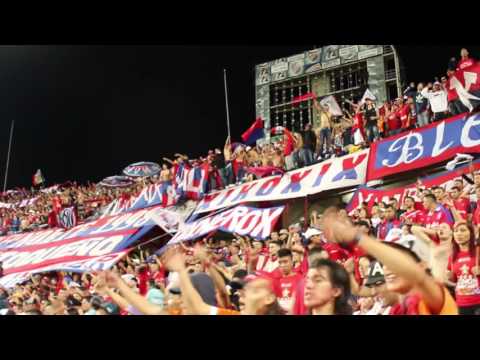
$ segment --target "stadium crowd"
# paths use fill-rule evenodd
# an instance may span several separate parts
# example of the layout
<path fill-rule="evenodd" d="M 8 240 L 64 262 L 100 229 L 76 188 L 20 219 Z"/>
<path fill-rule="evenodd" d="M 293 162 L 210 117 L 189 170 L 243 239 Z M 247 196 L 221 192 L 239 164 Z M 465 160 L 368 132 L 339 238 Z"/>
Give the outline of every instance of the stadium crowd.
<path fill-rule="evenodd" d="M 179 315 L 183 314 L 212 315 L 315 315 L 328 314 L 355 315 L 480 314 L 479 258 L 480 192 L 480 173 L 472 173 L 472 186 L 465 185 L 464 179 L 458 179 L 449 191 L 441 187 L 429 189 L 419 187 L 418 198 L 406 197 L 401 205 L 395 199 L 369 207 L 365 204 L 349 213 L 343 208 L 328 208 L 322 213 L 311 212 L 311 217 L 272 232 L 266 242 L 236 235 L 203 239 L 169 248 L 162 256 L 135 249 L 110 271 L 84 274 L 57 272 L 32 275 L 28 281 L 8 290 L 0 289 L 0 313 L 5 314 L 87 315 Z M 0 203 L 12 205 L 0 207 L 1 231 L 3 235 L 57 226 L 56 217 L 60 209 L 75 205 L 80 221 L 86 221 L 114 199 L 127 199 L 140 193 L 144 187 L 154 183 L 174 181 L 176 168 L 181 164 L 194 167 L 208 164 L 209 174 L 208 191 L 225 188 L 234 184 L 312 164 L 330 157 L 358 151 L 374 141 L 467 111 L 447 84 L 454 69 L 464 67 L 473 62 L 465 48 L 461 50 L 461 61 L 451 60 L 446 77 L 427 85 L 411 83 L 404 93 L 404 97 L 378 107 L 370 98 L 363 104 L 353 103 L 342 117 L 335 118 L 315 100 L 318 118 L 298 133 L 279 128 L 280 141 L 265 145 L 248 147 L 227 141 L 223 150 L 210 150 L 205 158 L 192 159 L 177 153 L 173 161 L 166 158 L 160 174 L 151 178 L 142 178 L 125 188 L 107 188 L 96 184 L 80 185 L 69 183 L 46 189 L 12 191 L 0 196 Z M 19 203 L 29 199 L 35 200 L 20 208 Z"/>
<path fill-rule="evenodd" d="M 353 315 L 480 314 L 479 258 L 480 188 L 480 173 L 475 173 L 473 186 L 463 186 L 465 180 L 457 178 L 449 193 L 441 187 L 426 189 L 420 185 L 418 198 L 406 197 L 401 205 L 393 198 L 387 203 L 376 204 L 369 209 L 366 203 L 349 213 L 343 208 L 328 208 L 323 213 L 311 212 L 310 218 L 272 232 L 266 242 L 236 235 L 201 239 L 168 248 L 161 256 L 153 255 L 147 250 L 135 250 L 109 271 L 92 274 L 53 273 L 32 275 L 30 280 L 8 291 L 2 290 L 0 306 L 3 313 L 15 314 L 102 315 L 112 314 L 131 315 L 178 315 L 182 314 L 215 315 L 334 314 Z"/>

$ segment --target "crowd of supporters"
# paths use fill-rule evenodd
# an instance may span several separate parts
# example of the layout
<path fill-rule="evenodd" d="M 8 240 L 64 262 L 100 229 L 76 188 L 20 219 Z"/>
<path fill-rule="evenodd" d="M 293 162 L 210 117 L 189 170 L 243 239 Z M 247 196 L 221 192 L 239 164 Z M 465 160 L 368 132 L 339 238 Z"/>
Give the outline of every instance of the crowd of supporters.
<path fill-rule="evenodd" d="M 0 196 L 0 235 L 8 235 L 58 226 L 58 215 L 61 209 L 74 206 L 78 219 L 79 224 L 98 214 L 100 209 L 116 199 L 126 199 L 139 194 L 147 186 L 161 181 L 159 175 L 149 178 L 143 178 L 139 181 L 134 182 L 132 186 L 124 188 L 110 188 L 101 186 L 97 184 L 79 185 L 75 183 L 68 182 L 64 184 L 56 185 L 46 189 L 37 188 L 12 190 L 8 191 Z"/>
<path fill-rule="evenodd" d="M 87 274 L 56 272 L 32 275 L 28 281 L 8 290 L 0 289 L 0 311 L 4 314 L 87 315 L 130 314 L 170 315 L 191 314 L 231 315 L 318 314 L 392 315 L 411 314 L 480 314 L 479 266 L 480 174 L 472 174 L 473 186 L 464 186 L 464 179 L 456 179 L 454 187 L 425 189 L 419 183 L 419 198 L 406 197 L 401 205 L 396 199 L 369 207 L 365 204 L 349 214 L 345 209 L 331 208 L 271 233 L 266 242 L 236 235 L 219 240 L 205 239 L 170 248 L 161 257 L 137 249 L 109 271 Z M 5 235 L 57 226 L 58 210 L 74 205 L 80 221 L 86 221 L 115 199 L 128 199 L 139 194 L 149 184 L 174 181 L 178 167 L 208 166 L 208 192 L 260 177 L 277 174 L 365 148 L 374 141 L 467 111 L 447 82 L 454 71 L 474 64 L 466 49 L 462 49 L 460 62 L 451 59 L 446 76 L 428 85 L 411 83 L 400 99 L 378 106 L 368 97 L 364 104 L 352 103 L 342 117 L 333 117 L 325 107 L 314 101 L 317 117 L 301 131 L 275 130 L 280 136 L 276 142 L 250 147 L 227 140 L 224 149 L 210 150 L 205 158 L 193 159 L 175 153 L 175 160 L 164 158 L 165 163 L 159 175 L 149 178 L 143 178 L 126 188 L 107 188 L 94 183 L 83 186 L 70 183 L 47 189 L 10 191 L 0 196 L 0 234 Z"/>
<path fill-rule="evenodd" d="M 336 314 L 351 315 L 454 314 L 480 314 L 479 258 L 480 192 L 480 173 L 473 173 L 472 185 L 465 185 L 464 179 L 456 179 L 449 191 L 441 187 L 425 188 L 419 183 L 418 198 L 406 197 L 400 205 L 396 199 L 369 207 L 365 204 L 349 213 L 343 208 L 328 208 L 323 213 L 311 212 L 310 217 L 271 233 L 266 241 L 237 235 L 205 238 L 168 248 L 162 255 L 152 255 L 146 250 L 136 250 L 109 271 L 93 274 L 53 273 L 32 275 L 30 280 L 8 291 L 2 290 L 0 306 L 2 313 L 16 314 L 101 315 L 115 314 L 128 315 L 178 315 L 182 314 L 227 315 L 245 314 L 258 315 L 290 314 L 299 315 Z"/>
<path fill-rule="evenodd" d="M 393 101 L 388 101 L 382 104 L 377 104 L 367 96 L 363 101 L 345 103 L 343 107 L 343 116 L 333 116 L 329 108 L 320 104 L 317 100 L 313 100 L 314 116 L 312 123 L 307 123 L 303 129 L 287 129 L 280 126 L 272 129 L 273 141 L 249 147 L 239 143 L 231 143 L 228 138 L 224 149 L 210 150 L 205 158 L 190 160 L 184 155 L 178 155 L 175 161 L 163 159 L 174 165 L 182 163 L 194 166 L 208 165 L 209 173 L 208 191 L 221 189 L 236 184 L 314 164 L 329 158 L 342 156 L 368 147 L 372 142 L 469 111 L 460 100 L 456 90 L 450 86 L 450 80 L 456 70 L 465 68 L 474 64 L 475 60 L 470 57 L 467 49 L 461 49 L 459 62 L 454 58 L 450 59 L 445 75 L 427 83 L 410 83 L 402 95 Z M 480 96 L 480 90 L 473 90 L 472 95 Z"/>

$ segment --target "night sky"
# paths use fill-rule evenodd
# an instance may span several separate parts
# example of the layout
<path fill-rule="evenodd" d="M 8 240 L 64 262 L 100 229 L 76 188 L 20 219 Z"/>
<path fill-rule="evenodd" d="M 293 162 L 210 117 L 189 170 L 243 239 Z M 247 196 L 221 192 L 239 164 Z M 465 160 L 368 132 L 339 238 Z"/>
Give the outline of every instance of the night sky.
<path fill-rule="evenodd" d="M 49 184 L 71 180 L 96 182 L 107 176 L 120 174 L 123 168 L 133 162 L 144 161 L 160 162 L 163 156 L 172 157 L 175 152 L 185 153 L 192 157 L 203 155 L 211 148 L 222 147 L 226 137 L 226 122 L 223 80 L 223 67 L 228 69 L 229 100 L 233 141 L 238 141 L 242 132 L 250 126 L 255 116 L 254 65 L 314 48 L 313 44 L 309 46 L 120 46 L 0 46 L 0 175 L 2 188 L 6 161 L 11 120 L 15 118 L 15 130 L 10 165 L 8 187 L 30 186 L 33 173 L 40 167 Z M 444 46 L 416 46 L 398 46 L 399 53 L 406 68 L 408 81 L 431 81 L 433 77 L 442 75 L 451 56 L 459 57 L 460 48 L 466 45 Z M 480 58 L 480 47 L 467 46 L 474 57 Z"/>

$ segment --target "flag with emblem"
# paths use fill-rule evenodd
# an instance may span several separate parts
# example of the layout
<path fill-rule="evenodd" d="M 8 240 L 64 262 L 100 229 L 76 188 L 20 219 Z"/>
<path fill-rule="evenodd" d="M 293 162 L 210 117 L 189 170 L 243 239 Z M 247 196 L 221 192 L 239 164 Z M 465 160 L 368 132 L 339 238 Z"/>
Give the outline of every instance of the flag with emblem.
<path fill-rule="evenodd" d="M 32 179 L 33 186 L 37 186 L 43 184 L 45 180 L 40 169 L 38 169 L 36 173 L 33 176 L 33 181 Z"/>
<path fill-rule="evenodd" d="M 63 209 L 59 212 L 57 222 L 59 226 L 65 229 L 69 229 L 75 227 L 77 224 L 77 216 L 76 211 L 74 207 L 69 207 Z"/>

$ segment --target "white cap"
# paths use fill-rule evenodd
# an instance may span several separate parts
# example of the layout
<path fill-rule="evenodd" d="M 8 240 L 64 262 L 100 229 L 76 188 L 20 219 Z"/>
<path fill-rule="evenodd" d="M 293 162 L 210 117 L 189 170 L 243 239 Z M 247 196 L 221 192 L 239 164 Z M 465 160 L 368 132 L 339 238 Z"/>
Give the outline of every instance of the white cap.
<path fill-rule="evenodd" d="M 318 230 L 313 228 L 309 228 L 304 234 L 305 238 L 309 239 L 310 238 L 313 236 L 317 235 L 321 235 L 322 233 L 322 232 Z"/>

